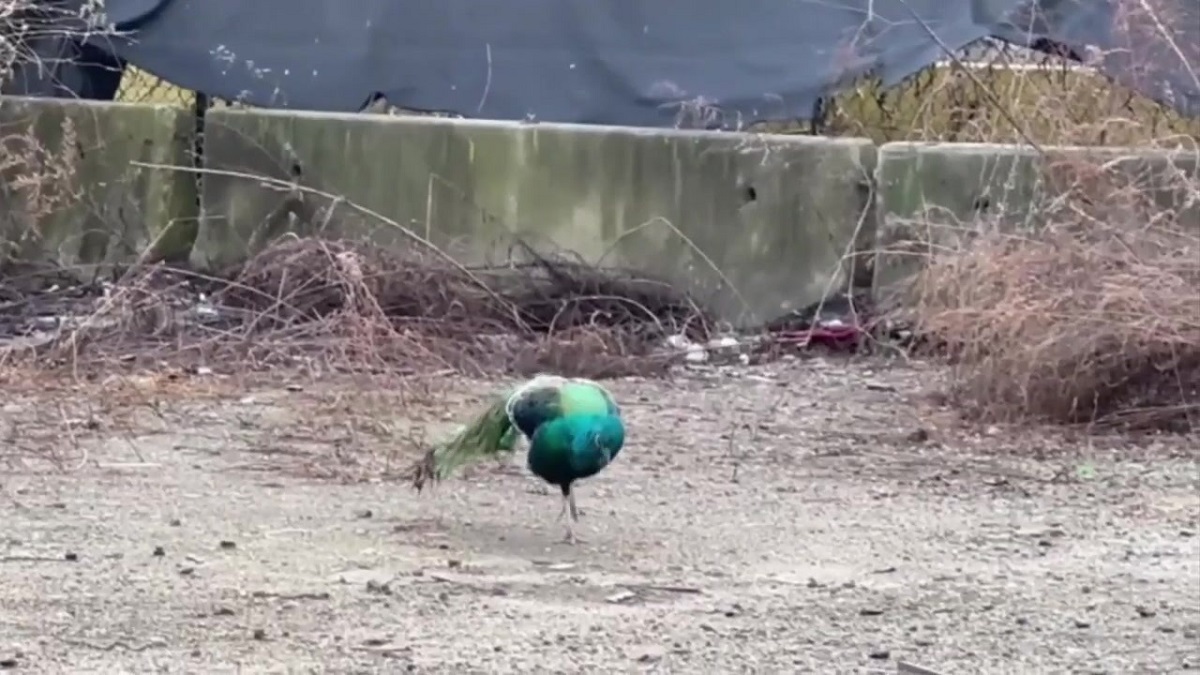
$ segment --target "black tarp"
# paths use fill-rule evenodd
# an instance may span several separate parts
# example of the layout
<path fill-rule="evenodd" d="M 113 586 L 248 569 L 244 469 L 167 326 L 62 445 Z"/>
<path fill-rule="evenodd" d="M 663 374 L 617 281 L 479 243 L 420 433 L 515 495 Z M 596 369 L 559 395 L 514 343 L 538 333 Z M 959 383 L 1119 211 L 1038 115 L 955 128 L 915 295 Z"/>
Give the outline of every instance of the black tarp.
<path fill-rule="evenodd" d="M 773 2 L 648 2 L 644 0 L 439 0 L 433 3 L 386 0 L 106 0 L 107 19 L 129 38 L 94 37 L 90 42 L 170 82 L 214 96 L 259 106 L 334 111 L 358 111 L 380 94 L 392 105 L 483 118 L 631 125 L 731 128 L 762 120 L 810 118 L 823 97 L 859 76 L 872 72 L 891 85 L 958 49 L 986 38 L 1081 55 L 1102 54 L 1096 64 L 1100 70 L 1189 116 L 1200 116 L 1200 85 L 1193 72 L 1200 60 L 1200 0 L 1040 0 L 777 0 Z M 1160 7 L 1154 18 L 1129 19 L 1129 7 Z M 1154 32 L 1165 16 L 1176 34 L 1171 41 Z"/>

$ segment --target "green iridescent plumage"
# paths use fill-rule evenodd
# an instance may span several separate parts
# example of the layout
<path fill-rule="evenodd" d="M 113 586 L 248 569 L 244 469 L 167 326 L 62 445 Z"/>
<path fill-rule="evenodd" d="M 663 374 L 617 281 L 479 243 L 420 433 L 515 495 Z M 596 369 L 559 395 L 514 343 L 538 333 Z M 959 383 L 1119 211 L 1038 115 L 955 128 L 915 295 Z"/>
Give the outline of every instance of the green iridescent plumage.
<path fill-rule="evenodd" d="M 541 375 L 503 393 L 452 438 L 429 451 L 413 470 L 413 485 L 419 492 L 427 482 L 443 480 L 465 466 L 488 457 L 499 459 L 515 451 L 518 433 L 529 441 L 528 466 L 534 475 L 560 488 L 564 500 L 563 509 L 575 520 L 578 515 L 571 487 L 576 481 L 595 475 L 615 459 L 624 444 L 625 431 L 619 408 L 609 392 L 597 383 L 586 379 Z M 572 528 L 568 523 L 568 538 L 574 540 Z"/>

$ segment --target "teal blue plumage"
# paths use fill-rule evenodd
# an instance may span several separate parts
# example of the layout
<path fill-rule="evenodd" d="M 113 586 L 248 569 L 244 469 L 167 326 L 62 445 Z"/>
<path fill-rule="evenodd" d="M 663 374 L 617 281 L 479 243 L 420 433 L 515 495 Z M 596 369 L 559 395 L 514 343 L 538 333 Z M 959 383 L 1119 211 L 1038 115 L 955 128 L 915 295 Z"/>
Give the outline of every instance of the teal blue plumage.
<path fill-rule="evenodd" d="M 413 470 L 413 484 L 419 491 L 428 480 L 442 480 L 461 467 L 488 456 L 501 457 L 514 451 L 518 433 L 528 441 L 527 468 L 538 478 L 560 489 L 564 499 L 563 510 L 569 510 L 573 522 L 578 516 L 572 488 L 577 481 L 594 476 L 602 471 L 616 459 L 625 443 L 625 428 L 620 410 L 610 393 L 598 383 L 580 378 L 540 375 L 498 397 L 453 438 L 430 451 Z M 568 540 L 576 540 L 568 523 Z"/>
<path fill-rule="evenodd" d="M 556 418 L 541 425 L 532 436 L 527 459 L 528 468 L 536 476 L 553 485 L 558 486 L 564 495 L 569 495 L 572 484 L 576 481 L 596 475 L 611 463 L 618 455 L 624 443 L 625 429 L 619 416 L 606 415 L 569 415 Z"/>

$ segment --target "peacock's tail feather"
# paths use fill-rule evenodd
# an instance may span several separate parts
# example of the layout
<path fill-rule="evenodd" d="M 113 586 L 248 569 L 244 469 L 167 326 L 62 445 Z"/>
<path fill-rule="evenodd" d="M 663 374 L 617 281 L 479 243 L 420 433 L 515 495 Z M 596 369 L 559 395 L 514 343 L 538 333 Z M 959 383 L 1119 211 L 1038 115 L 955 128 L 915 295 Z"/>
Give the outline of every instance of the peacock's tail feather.
<path fill-rule="evenodd" d="M 411 480 L 414 487 L 419 493 L 428 481 L 438 482 L 445 479 L 461 468 L 489 456 L 495 457 L 504 452 L 512 452 L 516 444 L 516 431 L 512 426 L 506 409 L 510 396 L 506 395 L 496 400 L 449 440 L 430 449 L 411 469 Z"/>

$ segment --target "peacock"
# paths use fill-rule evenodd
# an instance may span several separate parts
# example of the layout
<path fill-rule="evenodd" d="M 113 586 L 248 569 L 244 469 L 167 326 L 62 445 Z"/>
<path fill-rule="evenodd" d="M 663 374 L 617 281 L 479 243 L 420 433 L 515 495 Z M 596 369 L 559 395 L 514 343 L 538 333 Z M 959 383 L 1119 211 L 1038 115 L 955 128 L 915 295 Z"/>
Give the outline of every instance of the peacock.
<path fill-rule="evenodd" d="M 460 468 L 486 457 L 499 459 L 515 450 L 519 433 L 528 441 L 527 467 L 533 475 L 562 490 L 562 507 L 557 518 L 568 514 L 565 539 L 570 545 L 582 541 L 575 533 L 573 525 L 579 517 L 573 486 L 577 481 L 596 475 L 615 459 L 624 445 L 625 429 L 619 408 L 611 394 L 599 383 L 586 379 L 542 374 L 506 391 L 448 441 L 433 448 L 414 467 L 412 473 L 413 486 L 419 493 L 427 481 L 441 481 Z"/>

